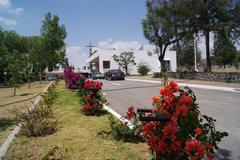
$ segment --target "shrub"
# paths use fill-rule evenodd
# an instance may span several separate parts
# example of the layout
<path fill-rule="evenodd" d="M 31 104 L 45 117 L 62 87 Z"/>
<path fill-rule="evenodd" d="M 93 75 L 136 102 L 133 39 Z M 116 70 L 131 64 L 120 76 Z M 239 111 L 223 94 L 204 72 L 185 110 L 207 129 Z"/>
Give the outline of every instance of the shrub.
<path fill-rule="evenodd" d="M 151 70 L 150 66 L 146 63 L 139 63 L 137 67 L 137 71 L 140 75 L 144 76 L 148 74 L 148 72 L 152 71 Z"/>
<path fill-rule="evenodd" d="M 80 88 L 80 87 L 85 80 L 85 76 L 74 72 L 72 71 L 71 67 L 66 67 L 64 70 L 64 75 L 65 83 L 67 88 L 72 89 Z"/>
<path fill-rule="evenodd" d="M 102 108 L 103 108 L 104 103 L 106 102 L 105 98 L 102 93 L 101 90 L 103 84 L 101 82 L 89 80 L 87 81 L 86 81 L 82 90 L 83 94 L 83 99 L 84 105 L 82 111 L 83 111 L 85 115 L 95 115 L 100 113 Z"/>
<path fill-rule="evenodd" d="M 15 116 L 15 122 L 22 125 L 21 133 L 24 135 L 29 136 L 34 136 L 34 137 L 38 136 L 42 136 L 53 133 L 57 130 L 57 122 L 53 114 L 52 107 L 53 103 L 56 98 L 55 85 L 51 87 L 50 86 L 46 93 L 43 94 L 43 99 L 34 108 L 30 108 L 27 106 L 20 108 L 21 109 L 16 108 L 13 112 Z"/>
<path fill-rule="evenodd" d="M 188 88 L 181 90 L 175 82 L 171 81 L 164 86 L 160 91 L 160 96 L 153 96 L 153 109 L 151 114 L 145 116 L 153 117 L 151 116 L 157 116 L 158 114 L 162 114 L 169 118 L 169 121 L 165 123 L 156 121 L 147 122 L 141 125 L 142 133 L 144 139 L 147 143 L 154 156 L 154 159 L 163 159 L 167 160 L 182 159 L 192 159 L 199 160 L 203 158 L 213 159 L 215 150 L 219 149 L 218 148 L 218 144 L 222 138 L 228 135 L 226 132 L 222 132 L 216 131 L 215 126 L 215 120 L 212 118 L 205 115 L 201 115 L 198 104 L 196 104 L 196 98 L 193 92 Z M 136 114 L 132 108 L 128 113 L 128 117 L 137 119 Z"/>
<path fill-rule="evenodd" d="M 70 158 L 68 152 L 68 150 L 67 149 L 63 149 L 57 146 L 55 146 L 50 149 L 48 151 L 44 156 L 42 159 L 43 160 L 69 160 Z"/>
<path fill-rule="evenodd" d="M 109 116 L 109 120 L 111 129 L 111 133 L 114 139 L 118 141 L 131 142 L 133 143 L 138 142 L 142 142 L 143 140 L 138 131 L 139 130 L 132 129 L 132 130 L 124 124 L 120 122 L 121 121 L 115 119 L 113 116 Z"/>

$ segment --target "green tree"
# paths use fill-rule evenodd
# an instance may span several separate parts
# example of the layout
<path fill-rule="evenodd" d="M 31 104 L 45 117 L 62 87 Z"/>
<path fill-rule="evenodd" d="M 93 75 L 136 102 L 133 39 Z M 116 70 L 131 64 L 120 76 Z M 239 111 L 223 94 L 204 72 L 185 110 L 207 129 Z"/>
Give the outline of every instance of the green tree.
<path fill-rule="evenodd" d="M 128 74 L 128 70 L 129 66 L 136 65 L 134 58 L 135 58 L 134 53 L 132 52 L 125 52 L 121 53 L 118 57 L 117 55 L 113 55 L 114 62 L 115 60 L 121 68 L 122 67 L 125 71 L 126 76 Z"/>
<path fill-rule="evenodd" d="M 214 47 L 213 52 L 213 57 L 215 64 L 222 66 L 223 65 L 225 69 L 226 67 L 226 65 L 229 64 L 233 64 L 234 60 L 235 60 L 236 54 L 237 51 L 235 46 L 233 42 L 230 38 L 230 36 L 225 34 L 226 33 L 220 32 L 222 33 L 215 33 Z"/>
<path fill-rule="evenodd" d="M 13 85 L 14 88 L 13 95 L 16 96 L 16 89 L 19 85 L 19 84 L 23 82 L 24 75 L 23 71 L 25 67 L 24 59 L 23 56 L 16 51 L 13 52 L 6 55 L 6 61 L 8 64 L 6 70 L 6 76 L 8 77 L 7 82 L 9 85 Z"/>
<path fill-rule="evenodd" d="M 238 17 L 240 16 L 239 11 L 238 12 L 240 1 L 230 0 L 186 0 L 188 1 L 183 1 L 183 8 L 185 8 L 183 12 L 185 12 L 185 20 L 187 20 L 188 24 L 184 24 L 186 28 L 193 33 L 198 34 L 203 34 L 205 38 L 206 54 L 206 68 L 208 72 L 211 72 L 211 66 L 210 47 L 210 43 L 209 45 L 210 39 L 210 32 L 225 31 L 233 33 L 239 30 L 239 25 L 240 19 L 234 17 Z"/>
<path fill-rule="evenodd" d="M 57 65 L 62 63 L 63 61 L 64 63 L 66 49 L 65 48 L 65 44 L 64 39 L 66 38 L 67 34 L 66 30 L 64 25 L 60 25 L 59 22 L 59 17 L 56 15 L 52 15 L 49 11 L 45 16 L 45 18 L 42 23 L 41 30 L 41 52 L 42 56 L 39 56 L 41 62 L 39 75 L 43 74 L 42 73 L 46 68 L 47 67 L 49 71 L 51 71 L 56 68 L 57 68 Z M 41 75 L 40 77 L 40 82 L 41 80 Z M 41 64 L 44 63 L 46 64 Z"/>
<path fill-rule="evenodd" d="M 142 20 L 143 31 L 145 38 L 148 39 L 148 40 L 150 44 L 154 44 L 157 48 L 155 53 L 158 55 L 158 59 L 161 65 L 161 71 L 164 72 L 166 71 L 166 67 L 164 61 L 164 59 L 167 47 L 176 42 L 175 25 L 175 21 L 172 10 L 170 9 L 172 6 L 170 1 L 153 0 L 151 1 L 147 1 L 146 3 L 147 11 L 146 18 Z"/>

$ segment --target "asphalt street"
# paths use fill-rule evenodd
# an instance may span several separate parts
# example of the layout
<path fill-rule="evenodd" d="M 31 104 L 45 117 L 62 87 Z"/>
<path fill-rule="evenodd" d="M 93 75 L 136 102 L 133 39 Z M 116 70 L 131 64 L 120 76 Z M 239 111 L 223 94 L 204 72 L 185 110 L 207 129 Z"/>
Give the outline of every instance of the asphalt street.
<path fill-rule="evenodd" d="M 229 137 L 224 138 L 220 145 L 221 149 L 218 153 L 216 159 L 233 160 L 240 160 L 240 97 L 240 93 L 236 93 L 224 91 L 212 90 L 207 89 L 191 88 L 195 93 L 197 98 L 197 102 L 200 106 L 201 113 L 214 117 L 217 121 L 216 126 L 217 130 L 226 131 L 229 133 Z M 103 92 L 105 92 L 110 107 L 120 114 L 124 116 L 126 113 L 129 106 L 133 106 L 136 108 L 151 108 L 152 98 L 154 95 L 158 95 L 161 87 L 160 84 L 148 83 L 148 82 L 122 81 L 110 81 L 102 80 L 103 84 Z"/>

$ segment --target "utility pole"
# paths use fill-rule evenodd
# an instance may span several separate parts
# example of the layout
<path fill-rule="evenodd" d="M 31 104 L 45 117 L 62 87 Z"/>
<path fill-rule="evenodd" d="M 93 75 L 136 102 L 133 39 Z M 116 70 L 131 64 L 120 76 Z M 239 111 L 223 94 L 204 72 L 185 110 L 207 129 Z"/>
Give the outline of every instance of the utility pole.
<path fill-rule="evenodd" d="M 93 54 L 92 51 L 92 47 L 93 47 L 95 46 L 91 45 L 91 41 L 88 46 L 85 47 L 89 47 L 89 57 Z"/>
<path fill-rule="evenodd" d="M 197 72 L 198 72 L 197 65 L 197 44 L 195 36 L 194 39 L 194 60 L 195 64 L 194 71 Z"/>

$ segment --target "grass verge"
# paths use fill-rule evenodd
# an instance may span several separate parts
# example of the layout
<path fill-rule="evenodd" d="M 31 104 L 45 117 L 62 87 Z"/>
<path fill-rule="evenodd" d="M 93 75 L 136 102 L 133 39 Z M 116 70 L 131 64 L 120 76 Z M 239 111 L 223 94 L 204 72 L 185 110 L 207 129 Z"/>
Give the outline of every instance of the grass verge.
<path fill-rule="evenodd" d="M 56 148 L 59 149 L 64 158 L 62 159 L 85 160 L 124 160 L 128 159 L 132 160 L 143 159 L 151 159 L 151 156 L 147 150 L 147 145 L 143 143 L 124 143 L 120 141 L 116 141 L 110 136 L 99 137 L 97 133 L 104 130 L 110 130 L 108 119 L 109 113 L 98 117 L 92 116 L 87 117 L 81 113 L 81 109 L 79 103 L 80 99 L 77 95 L 77 93 L 69 90 L 66 90 L 58 93 L 58 97 L 53 109 L 60 126 L 57 132 L 51 135 L 43 137 L 38 137 L 28 138 L 19 134 L 10 147 L 4 159 L 4 160 L 21 159 L 26 159 L 33 160 L 44 159 L 46 155 L 51 154 Z M 60 82 L 56 88 L 63 88 L 64 83 Z"/>
<path fill-rule="evenodd" d="M 10 112 L 16 107 L 27 106 L 31 106 L 33 101 L 38 97 L 32 98 L 34 99 L 29 99 L 30 98 L 35 96 L 42 92 L 43 90 L 50 82 L 45 82 L 41 84 L 38 82 L 33 82 L 35 83 L 31 83 L 31 86 L 32 87 L 28 88 L 28 84 L 25 84 L 21 85 L 21 87 L 17 89 L 17 95 L 15 96 L 13 96 L 13 88 L 0 88 L 0 145 L 1 145 L 13 129 L 14 128 L 14 124 L 12 120 L 12 119 L 14 115 Z M 28 98 L 29 100 L 4 106 L 3 105 L 14 102 L 25 100 L 26 98 L 27 100 Z"/>

